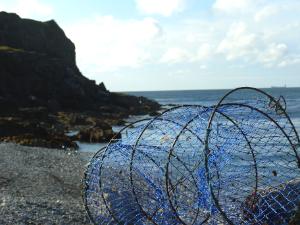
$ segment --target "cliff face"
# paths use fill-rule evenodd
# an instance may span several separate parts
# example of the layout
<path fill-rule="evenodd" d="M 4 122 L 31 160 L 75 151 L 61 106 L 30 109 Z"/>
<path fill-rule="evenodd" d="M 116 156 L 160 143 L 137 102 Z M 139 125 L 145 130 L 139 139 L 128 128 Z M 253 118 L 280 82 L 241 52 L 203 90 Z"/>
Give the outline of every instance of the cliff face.
<path fill-rule="evenodd" d="M 122 119 L 130 114 L 144 114 L 153 112 L 159 109 L 159 104 L 155 102 L 142 97 L 137 97 L 108 92 L 103 83 L 99 85 L 83 76 L 75 64 L 75 46 L 66 36 L 61 28 L 57 25 L 55 21 L 41 22 L 21 18 L 16 14 L 0 12 L 0 142 L 14 142 L 24 145 L 68 149 L 77 147 L 75 140 L 95 142 L 107 141 L 114 135 L 111 125 L 124 123 Z M 70 138 L 65 135 L 65 131 L 82 128 L 77 127 L 84 127 L 77 136 Z"/>
<path fill-rule="evenodd" d="M 0 12 L 0 108 L 8 111 L 12 111 L 19 107 L 30 107 L 41 106 L 46 107 L 53 111 L 82 111 L 86 110 L 113 113 L 116 111 L 125 115 L 132 114 L 139 114 L 154 111 L 159 108 L 159 104 L 144 98 L 140 98 L 108 92 L 103 84 L 96 85 L 95 81 L 90 80 L 82 75 L 76 65 L 75 58 L 75 46 L 66 36 L 61 28 L 53 20 L 46 22 L 40 22 L 21 18 L 15 14 Z"/>
<path fill-rule="evenodd" d="M 53 58 L 57 58 L 66 62 L 70 64 L 75 64 L 75 47 L 73 43 L 66 37 L 62 29 L 58 26 L 56 22 L 52 20 L 47 22 L 40 22 L 28 19 L 21 19 L 18 15 L 10 13 L 0 12 L 0 44 L 4 46 L 9 46 L 13 48 L 20 49 L 27 51 L 34 52 L 46 55 Z"/>

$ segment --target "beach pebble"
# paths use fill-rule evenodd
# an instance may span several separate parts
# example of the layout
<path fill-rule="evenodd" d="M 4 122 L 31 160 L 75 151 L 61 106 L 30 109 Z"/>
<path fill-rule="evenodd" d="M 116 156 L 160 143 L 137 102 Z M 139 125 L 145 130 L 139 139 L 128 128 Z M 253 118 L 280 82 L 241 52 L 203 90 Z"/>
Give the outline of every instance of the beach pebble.
<path fill-rule="evenodd" d="M 84 169 L 84 166 L 89 158 L 81 153 L 77 154 L 69 154 L 61 150 L 33 147 L 28 147 L 7 143 L 0 143 L 0 224 L 12 224 L 16 225 L 20 224 L 41 224 L 45 225 L 62 224 L 91 224 L 86 214 L 81 195 L 81 181 Z"/>

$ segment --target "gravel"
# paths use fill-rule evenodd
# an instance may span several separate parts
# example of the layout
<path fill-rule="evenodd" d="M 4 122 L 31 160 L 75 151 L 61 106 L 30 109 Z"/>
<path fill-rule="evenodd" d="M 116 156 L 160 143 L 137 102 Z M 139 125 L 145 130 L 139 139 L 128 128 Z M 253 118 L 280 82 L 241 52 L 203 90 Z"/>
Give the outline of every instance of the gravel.
<path fill-rule="evenodd" d="M 56 224 L 91 224 L 85 211 L 82 199 L 82 185 L 81 181 L 85 167 L 90 156 L 89 153 L 68 152 L 61 150 L 32 147 L 27 147 L 9 143 L 0 143 L 0 224 L 41 224 L 45 225 Z"/>

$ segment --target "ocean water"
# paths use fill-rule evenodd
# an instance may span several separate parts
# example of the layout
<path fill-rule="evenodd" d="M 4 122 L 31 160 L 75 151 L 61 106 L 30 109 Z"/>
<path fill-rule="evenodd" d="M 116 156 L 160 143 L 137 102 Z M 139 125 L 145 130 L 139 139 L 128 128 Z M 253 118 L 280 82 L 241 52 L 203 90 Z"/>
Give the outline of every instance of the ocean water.
<path fill-rule="evenodd" d="M 154 100 L 165 106 L 174 104 L 181 105 L 198 105 L 211 106 L 217 104 L 220 99 L 230 90 L 189 90 L 185 91 L 155 91 L 133 92 L 127 92 L 128 94 L 138 96 L 143 96 Z M 299 134 L 300 132 L 300 88 L 271 88 L 262 90 L 273 96 L 277 99 L 281 96 L 285 97 L 287 111 Z M 101 148 L 106 146 L 106 143 L 97 144 L 83 143 L 78 142 L 81 151 L 91 152 L 95 152 Z M 243 92 L 233 95 L 230 100 L 235 101 L 247 101 L 251 98 L 253 98 L 252 92 L 243 91 Z M 132 116 L 126 120 L 130 123 L 148 116 Z M 116 133 L 123 127 L 117 126 L 112 128 Z"/>
<path fill-rule="evenodd" d="M 176 91 L 157 91 L 135 92 L 128 92 L 128 94 L 139 96 L 143 96 L 155 100 L 163 105 L 177 104 L 182 105 L 186 105 L 184 104 L 211 106 L 216 104 L 229 90 L 223 90 L 198 90 Z M 261 89 L 271 95 L 277 99 L 282 95 L 286 101 L 287 111 L 293 122 L 299 134 L 300 131 L 300 88 L 268 88 L 264 89 Z M 232 101 L 246 101 L 253 97 L 251 92 L 244 91 L 234 95 Z"/>

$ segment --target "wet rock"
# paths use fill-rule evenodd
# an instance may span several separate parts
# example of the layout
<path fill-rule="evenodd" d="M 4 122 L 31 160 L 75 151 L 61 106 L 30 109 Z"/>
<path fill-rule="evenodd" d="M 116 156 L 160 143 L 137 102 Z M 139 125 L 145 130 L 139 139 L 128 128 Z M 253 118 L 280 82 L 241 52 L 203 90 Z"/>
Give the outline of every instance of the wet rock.
<path fill-rule="evenodd" d="M 154 111 L 155 112 L 151 112 L 149 115 L 153 117 L 160 115 L 161 113 Z"/>
<path fill-rule="evenodd" d="M 40 136 L 36 134 L 23 134 L 25 135 L 12 136 L 4 137 L 0 137 L 0 141 L 5 142 L 10 142 L 15 143 L 26 146 L 36 146 L 49 148 L 62 149 L 71 150 L 78 149 L 78 145 L 74 142 L 73 143 L 72 139 L 66 136 L 57 136 L 50 135 Z"/>
<path fill-rule="evenodd" d="M 17 114 L 21 115 L 24 119 L 25 117 L 28 121 L 28 119 L 32 119 L 42 121 L 47 119 L 48 117 L 48 109 L 45 107 L 26 107 L 24 108 L 19 108 Z"/>
<path fill-rule="evenodd" d="M 69 137 L 65 136 L 63 132 L 63 127 L 59 127 L 59 123 L 51 121 L 47 116 L 45 120 L 33 119 L 31 120 L 25 117 L 0 117 L 0 141 L 5 142 L 12 142 L 28 146 L 38 146 L 51 148 L 70 149 L 77 149 L 78 147 L 76 143 L 72 141 Z M 30 112 L 26 110 L 25 116 Z"/>
<path fill-rule="evenodd" d="M 94 126 L 89 128 L 85 128 L 79 131 L 79 133 L 73 137 L 73 139 L 84 142 L 94 143 L 98 142 L 99 143 L 103 142 L 107 142 L 116 135 L 113 131 L 111 126 L 108 124 L 104 122 L 99 123 L 99 122 Z"/>

